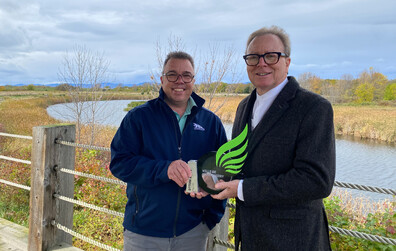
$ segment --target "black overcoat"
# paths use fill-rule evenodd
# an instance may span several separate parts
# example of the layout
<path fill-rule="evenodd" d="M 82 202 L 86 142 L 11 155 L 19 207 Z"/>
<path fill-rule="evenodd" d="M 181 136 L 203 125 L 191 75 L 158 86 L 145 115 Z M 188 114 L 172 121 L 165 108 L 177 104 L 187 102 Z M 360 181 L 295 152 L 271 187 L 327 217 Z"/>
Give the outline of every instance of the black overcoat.
<path fill-rule="evenodd" d="M 322 200 L 330 194 L 333 186 L 335 174 L 335 144 L 332 106 L 327 100 L 318 95 L 301 88 L 294 77 L 288 77 L 288 81 L 255 129 L 249 132 L 248 153 L 240 178 L 243 178 L 243 189 L 244 201 L 237 200 L 237 204 L 235 224 L 235 239 L 237 248 L 240 241 L 242 249 L 250 251 L 259 250 L 316 250 L 331 250 L 330 246 L 328 224 Z M 233 128 L 233 138 L 241 133 L 247 122 L 250 126 L 253 105 L 256 97 L 255 90 L 239 104 Z"/>

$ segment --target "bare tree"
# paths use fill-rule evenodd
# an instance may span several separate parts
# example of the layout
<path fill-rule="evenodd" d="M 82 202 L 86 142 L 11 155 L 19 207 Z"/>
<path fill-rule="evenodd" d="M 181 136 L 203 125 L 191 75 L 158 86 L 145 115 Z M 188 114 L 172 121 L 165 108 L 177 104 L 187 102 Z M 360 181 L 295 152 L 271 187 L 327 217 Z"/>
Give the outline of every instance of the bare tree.
<path fill-rule="evenodd" d="M 104 91 L 102 87 L 103 83 L 109 80 L 108 70 L 110 63 L 104 56 L 104 53 L 92 52 L 83 45 L 76 45 L 73 49 L 71 53 L 66 52 L 61 66 L 59 69 L 58 75 L 61 82 L 66 83 L 67 90 L 71 99 L 71 103 L 68 108 L 72 110 L 74 116 L 73 120 L 76 121 L 77 133 L 77 140 L 81 142 L 81 131 L 83 122 L 87 124 L 90 130 L 90 136 L 89 143 L 93 145 L 98 128 L 98 114 L 104 107 L 97 101 L 102 101 L 104 98 Z M 82 121 L 84 117 L 86 121 Z"/>
<path fill-rule="evenodd" d="M 158 92 L 160 89 L 161 85 L 160 80 L 159 80 L 162 74 L 162 70 L 165 58 L 168 53 L 174 51 L 184 51 L 185 49 L 185 45 L 181 38 L 176 36 L 172 34 L 170 34 L 168 38 L 168 41 L 167 46 L 163 46 L 159 38 L 156 42 L 155 48 L 156 52 L 157 70 L 151 70 L 151 79 L 153 82 L 153 91 Z"/>
<path fill-rule="evenodd" d="M 340 80 L 338 80 L 337 87 L 338 85 L 340 89 L 341 101 L 344 102 L 349 102 L 352 100 L 354 88 L 353 89 L 354 83 L 355 82 L 356 82 L 351 74 L 345 74 L 341 76 Z"/>
<path fill-rule="evenodd" d="M 241 74 L 238 72 L 237 61 L 234 47 L 228 45 L 222 46 L 219 44 L 208 44 L 209 53 L 200 53 L 199 57 L 195 57 L 196 49 L 193 49 L 191 55 L 195 58 L 196 90 L 203 94 L 207 100 L 205 104 L 206 108 L 216 112 L 225 104 L 229 95 L 228 85 L 222 81 L 227 77 L 230 83 L 235 83 L 239 82 Z M 160 84 L 157 80 L 161 75 L 161 70 L 163 66 L 164 60 L 167 54 L 172 51 L 176 51 L 185 50 L 185 44 L 180 37 L 175 36 L 171 34 L 169 37 L 167 46 L 163 46 L 159 39 L 156 44 L 156 52 L 158 67 L 159 70 L 151 75 L 156 91 L 160 89 Z M 214 97 L 221 92 L 223 96 L 221 103 L 214 102 Z"/>
<path fill-rule="evenodd" d="M 342 99 L 342 91 L 339 85 L 339 81 L 335 80 L 327 79 L 322 81 L 322 90 L 321 94 L 326 98 L 332 103 L 339 103 Z"/>
<path fill-rule="evenodd" d="M 239 82 L 241 74 L 237 71 L 238 67 L 235 49 L 234 47 L 229 45 L 221 46 L 218 44 L 209 44 L 209 53 L 202 56 L 204 62 L 201 62 L 202 72 L 201 74 L 202 78 L 202 82 L 200 86 L 200 91 L 206 95 L 208 100 L 206 107 L 216 113 L 226 102 L 230 92 L 227 85 L 223 82 L 227 75 L 230 82 L 235 83 Z M 216 104 L 213 103 L 214 97 L 221 92 L 223 97 L 221 102 Z"/>
<path fill-rule="evenodd" d="M 313 92 L 320 94 L 321 92 L 321 84 L 322 82 L 320 78 L 314 74 L 310 72 L 305 72 L 298 77 L 298 81 L 302 87 Z"/>

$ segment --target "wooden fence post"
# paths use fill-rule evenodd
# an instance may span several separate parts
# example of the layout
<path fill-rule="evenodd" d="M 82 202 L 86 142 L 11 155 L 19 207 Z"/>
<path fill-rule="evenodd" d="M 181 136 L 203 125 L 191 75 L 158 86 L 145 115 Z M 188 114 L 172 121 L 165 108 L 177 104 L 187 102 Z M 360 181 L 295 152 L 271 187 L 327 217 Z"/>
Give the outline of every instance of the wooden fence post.
<path fill-rule="evenodd" d="M 219 223 L 209 232 L 208 239 L 207 247 L 206 251 L 227 251 L 227 247 L 222 246 L 214 243 L 214 237 L 217 237 L 216 238 L 224 241 L 228 241 L 228 234 L 229 214 L 229 209 L 230 208 L 226 207 L 224 215 Z"/>
<path fill-rule="evenodd" d="M 64 232 L 57 229 L 56 226 L 51 225 L 51 221 L 54 220 L 66 227 L 72 229 L 73 223 L 73 204 L 54 199 L 53 194 L 55 193 L 72 198 L 74 194 L 74 177 L 75 176 L 55 171 L 55 167 L 74 170 L 75 152 L 75 148 L 55 143 L 56 138 L 74 143 L 75 137 L 75 125 L 54 125 L 52 126 L 41 126 L 33 128 L 33 134 L 31 177 L 30 206 L 29 231 L 28 250 L 35 251 L 47 250 L 52 247 L 61 243 L 72 244 L 72 237 Z"/>

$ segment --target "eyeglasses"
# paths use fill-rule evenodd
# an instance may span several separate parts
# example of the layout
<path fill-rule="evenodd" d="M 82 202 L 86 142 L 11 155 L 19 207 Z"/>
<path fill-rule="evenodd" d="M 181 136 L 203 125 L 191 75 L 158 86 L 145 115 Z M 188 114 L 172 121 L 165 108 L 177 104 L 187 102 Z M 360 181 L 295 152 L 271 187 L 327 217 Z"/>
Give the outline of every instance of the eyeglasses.
<path fill-rule="evenodd" d="M 268 65 L 272 65 L 278 63 L 279 60 L 281 56 L 288 57 L 286 54 L 279 52 L 266 52 L 268 53 L 260 54 L 248 54 L 243 56 L 247 65 L 250 66 L 255 66 L 259 64 L 259 61 L 262 56 L 264 60 L 264 62 Z"/>
<path fill-rule="evenodd" d="M 185 83 L 189 83 L 193 80 L 194 76 L 192 74 L 188 73 L 178 74 L 174 72 L 169 72 L 165 74 L 162 75 L 166 77 L 169 82 L 176 82 L 178 79 L 180 75 L 182 80 Z"/>

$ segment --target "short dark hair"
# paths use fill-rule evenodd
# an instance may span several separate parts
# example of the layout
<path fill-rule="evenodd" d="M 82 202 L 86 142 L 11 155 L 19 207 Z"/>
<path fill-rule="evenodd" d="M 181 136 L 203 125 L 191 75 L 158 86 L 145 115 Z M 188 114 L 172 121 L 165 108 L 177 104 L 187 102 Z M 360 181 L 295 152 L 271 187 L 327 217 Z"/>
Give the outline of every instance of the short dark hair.
<path fill-rule="evenodd" d="M 167 55 L 163 65 L 163 70 L 170 59 L 184 59 L 189 60 L 194 70 L 194 61 L 192 57 L 192 56 L 185 52 L 181 51 L 175 51 L 171 52 Z"/>
<path fill-rule="evenodd" d="M 271 34 L 276 36 L 279 37 L 284 47 L 284 53 L 288 56 L 286 57 L 290 57 L 291 49 L 290 40 L 289 36 L 285 31 L 285 30 L 277 26 L 271 26 L 269 27 L 264 27 L 255 31 L 251 33 L 247 41 L 246 49 L 246 53 L 249 46 L 253 39 L 256 37 L 264 35 Z"/>

